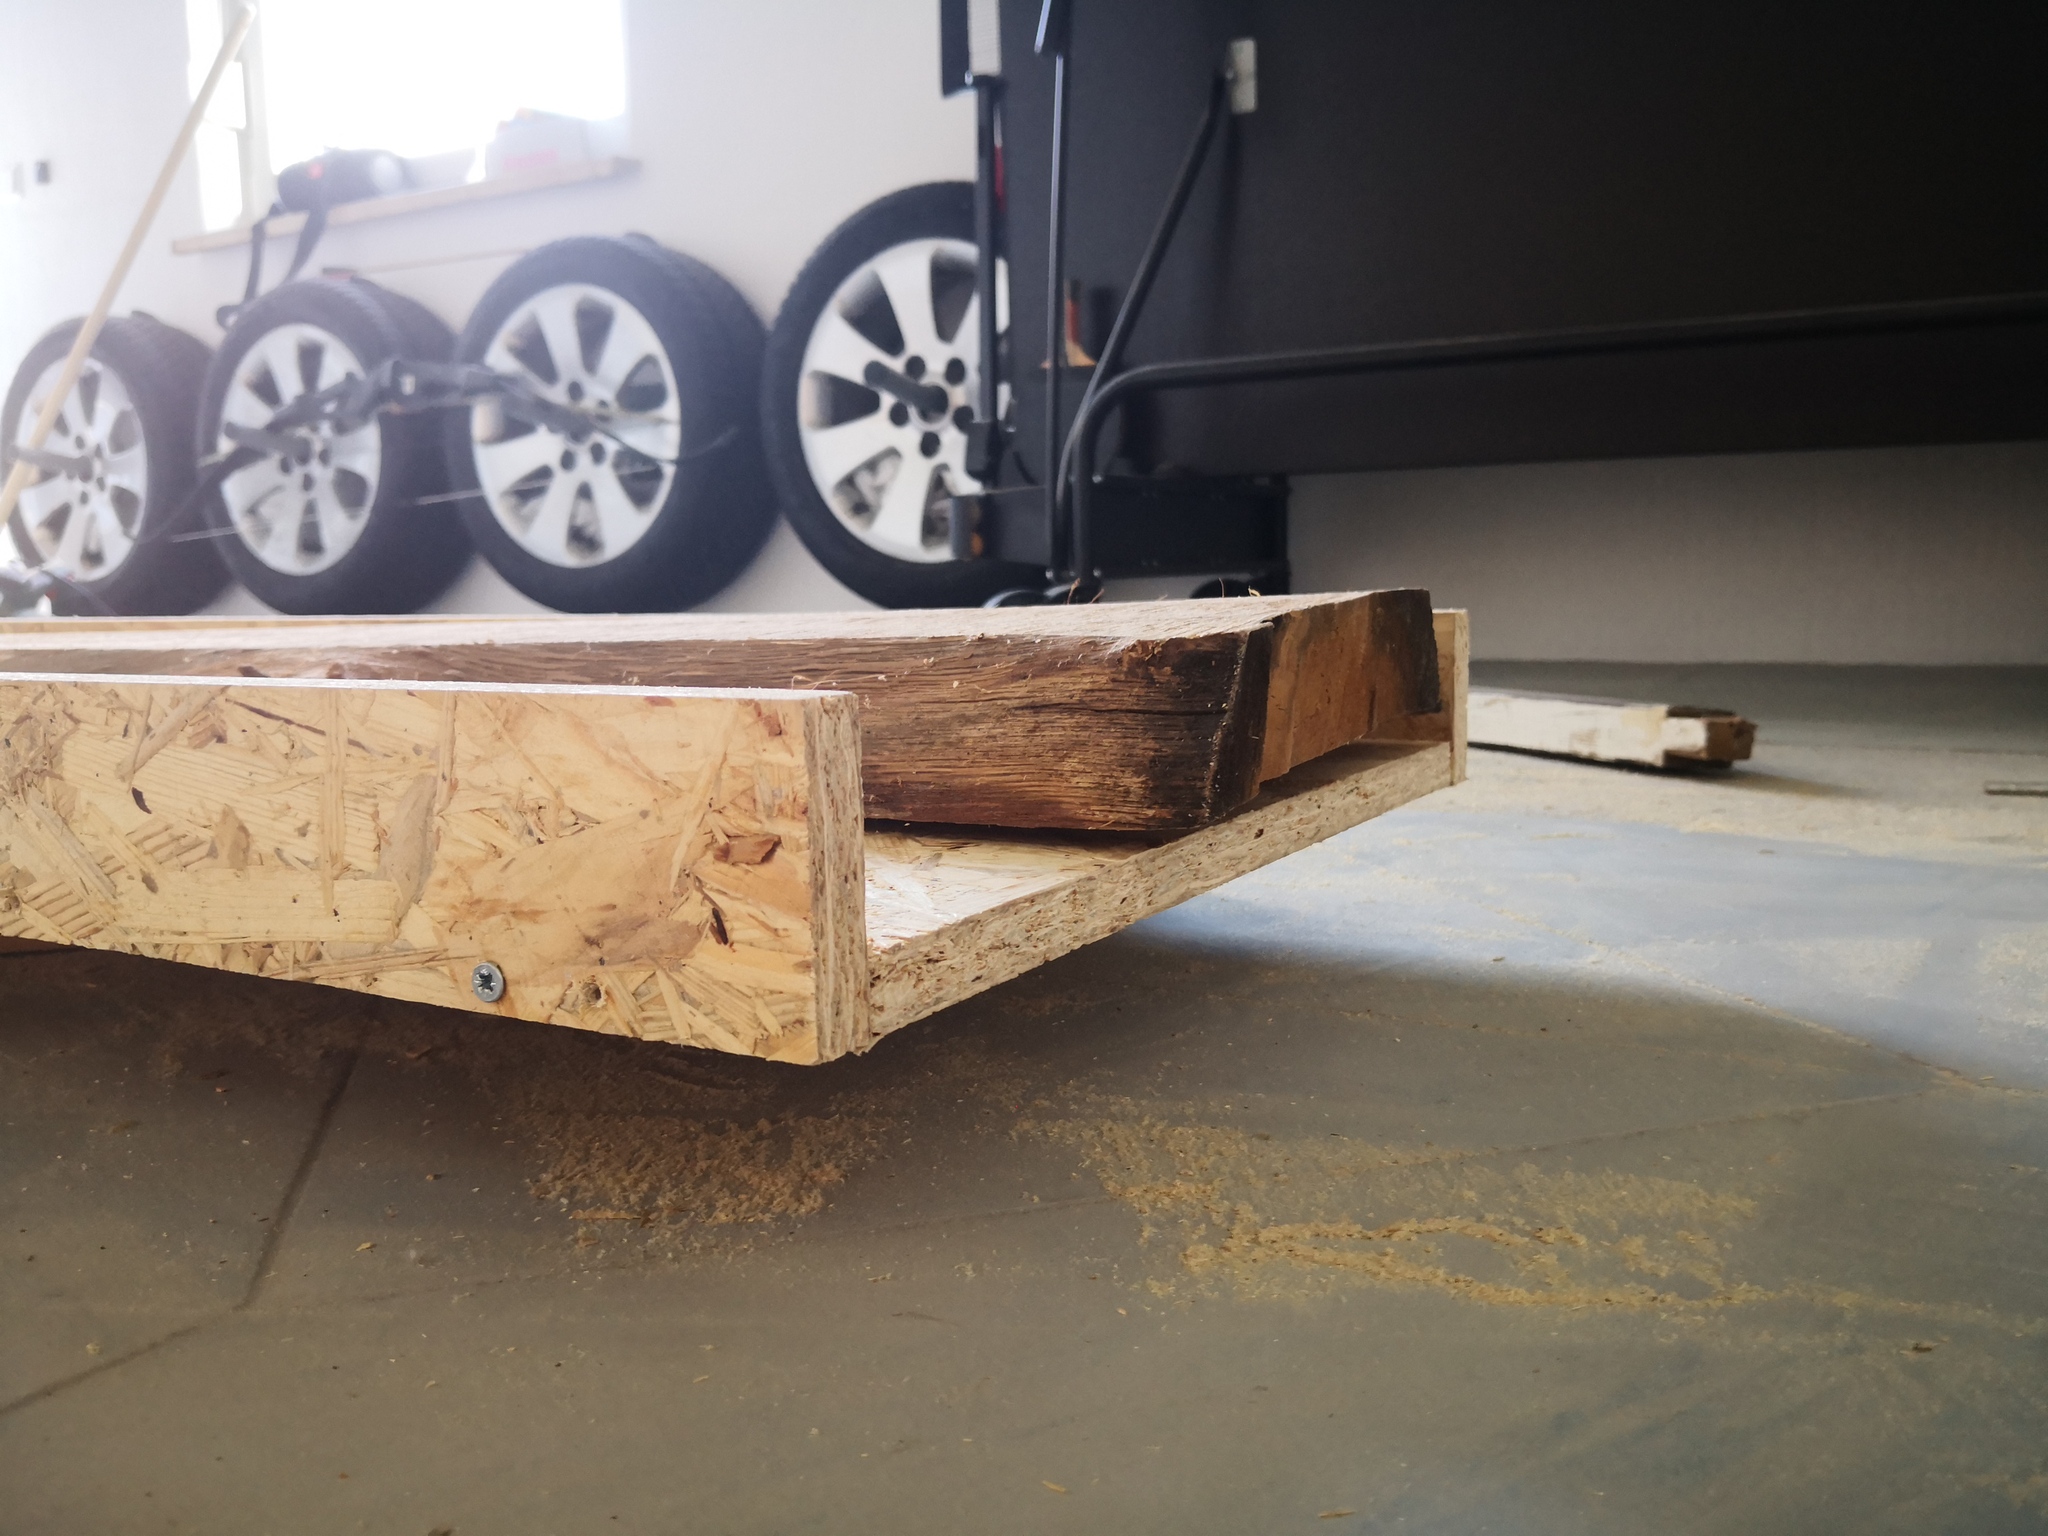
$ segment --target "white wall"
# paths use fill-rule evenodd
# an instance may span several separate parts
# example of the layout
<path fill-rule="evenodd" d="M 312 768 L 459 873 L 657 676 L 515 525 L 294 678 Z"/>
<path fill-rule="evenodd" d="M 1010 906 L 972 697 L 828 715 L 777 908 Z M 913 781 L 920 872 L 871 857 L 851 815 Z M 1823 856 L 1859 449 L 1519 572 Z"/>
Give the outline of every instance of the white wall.
<path fill-rule="evenodd" d="M 1298 478 L 1290 521 L 1296 570 L 1320 588 L 1426 585 L 1440 604 L 1472 610 L 1474 654 L 1487 659 L 1867 663 L 2048 663 L 2048 443 L 2026 443 L 1471 468 Z"/>
<path fill-rule="evenodd" d="M 2048 662 L 2048 446 L 2023 445 L 1532 466 L 1320 477 L 1298 481 L 1293 522 L 1298 580 L 1305 588 L 1417 583 L 1475 611 L 1475 650 L 1490 658 L 1960 662 Z M 878 195 L 915 182 L 972 175 L 971 102 L 938 98 L 933 0 L 626 0 L 632 152 L 644 165 L 632 179 L 333 231 L 316 260 L 366 271 L 458 323 L 513 252 L 561 235 L 642 230 L 714 264 L 768 317 L 815 244 L 841 219 Z M 46 325 L 87 308 L 186 106 L 183 0 L 0 0 L 0 176 L 12 162 L 50 158 L 55 183 L 0 207 L 0 369 L 8 369 Z M 173 257 L 168 239 L 199 227 L 197 186 L 187 167 L 124 295 L 124 307 L 148 309 L 215 342 L 212 308 L 241 289 L 243 252 Z M 781 528 L 750 572 L 712 604 L 724 608 L 820 608 L 856 604 Z M 532 606 L 479 565 L 441 603 L 448 609 L 512 612 Z"/>

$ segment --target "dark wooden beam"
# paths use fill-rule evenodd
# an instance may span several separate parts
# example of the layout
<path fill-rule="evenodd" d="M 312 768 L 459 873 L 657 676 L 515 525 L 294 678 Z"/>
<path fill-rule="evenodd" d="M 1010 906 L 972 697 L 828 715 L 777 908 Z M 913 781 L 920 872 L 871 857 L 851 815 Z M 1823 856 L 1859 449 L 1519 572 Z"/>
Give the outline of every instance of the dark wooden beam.
<path fill-rule="evenodd" d="M 268 625 L 66 628 L 0 634 L 0 670 L 137 675 L 306 677 L 679 687 L 845 689 L 860 697 L 865 808 L 871 817 L 904 821 L 1166 833 L 1205 825 L 1233 811 L 1298 764 L 1439 706 L 1437 656 L 1428 594 L 1400 590 L 1318 596 L 1093 605 L 1063 608 L 792 614 L 281 621 Z"/>

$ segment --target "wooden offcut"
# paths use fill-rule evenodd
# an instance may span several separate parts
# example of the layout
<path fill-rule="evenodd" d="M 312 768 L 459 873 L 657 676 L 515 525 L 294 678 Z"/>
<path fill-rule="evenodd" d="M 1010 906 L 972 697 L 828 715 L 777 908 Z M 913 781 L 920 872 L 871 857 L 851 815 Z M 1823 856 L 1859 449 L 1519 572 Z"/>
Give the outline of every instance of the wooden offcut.
<path fill-rule="evenodd" d="M 843 689 L 860 698 L 866 811 L 874 818 L 1014 827 L 1160 832 L 1204 826 L 1248 803 L 1262 785 L 1343 744 L 1380 734 L 1388 724 L 1440 708 L 1437 656 L 1427 593 L 1407 591 L 1020 609 L 761 615 L 685 615 L 284 622 L 200 628 L 189 622 L 85 628 L 61 625 L 0 634 L 0 666 L 11 671 L 455 680 L 678 687 Z"/>
<path fill-rule="evenodd" d="M 1470 696 L 1469 732 L 1472 744 L 1609 762 L 1665 768 L 1681 763 L 1724 766 L 1751 757 L 1757 727 L 1731 710 L 1536 692 L 1473 689 Z"/>
<path fill-rule="evenodd" d="M 1465 616 L 1436 615 L 1443 663 L 1434 710 L 1380 720 L 1377 738 L 1334 748 L 1283 772 L 1231 815 L 1177 836 L 862 825 L 860 702 L 847 692 L 16 673 L 0 676 L 0 940 L 107 949 L 598 1031 L 808 1064 L 864 1050 L 890 1031 L 1462 777 Z M 504 996 L 487 1000 L 472 983 L 484 961 L 504 973 Z"/>

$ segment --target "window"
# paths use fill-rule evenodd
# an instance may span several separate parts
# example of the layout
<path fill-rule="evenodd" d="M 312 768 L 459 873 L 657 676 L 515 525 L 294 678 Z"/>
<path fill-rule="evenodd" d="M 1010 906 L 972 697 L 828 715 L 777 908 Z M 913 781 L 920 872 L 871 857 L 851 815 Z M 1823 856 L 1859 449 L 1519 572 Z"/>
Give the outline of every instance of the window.
<path fill-rule="evenodd" d="M 264 0 L 244 78 L 225 80 L 202 136 L 199 157 L 205 220 L 214 229 L 251 217 L 269 205 L 276 171 L 331 148 L 383 148 L 412 160 L 449 155 L 461 180 L 460 152 L 477 150 L 520 108 L 617 125 L 626 107 L 622 0 Z M 195 87 L 219 46 L 223 12 L 242 0 L 187 0 Z M 480 154 L 466 172 L 473 179 L 481 174 Z M 598 154 L 617 146 L 592 144 Z"/>

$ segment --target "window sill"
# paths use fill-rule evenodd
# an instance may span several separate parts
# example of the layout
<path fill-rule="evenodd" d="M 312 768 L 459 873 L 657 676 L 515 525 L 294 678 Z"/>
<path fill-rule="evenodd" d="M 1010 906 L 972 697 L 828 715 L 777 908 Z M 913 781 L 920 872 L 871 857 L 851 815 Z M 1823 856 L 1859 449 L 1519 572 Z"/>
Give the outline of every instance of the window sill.
<path fill-rule="evenodd" d="M 409 191 L 340 205 L 329 211 L 328 226 L 334 228 L 577 184 L 618 178 L 639 168 L 636 159 L 607 157 L 584 162 L 555 166 L 477 182 Z M 190 254 L 247 245 L 250 233 L 248 226 L 179 238 L 172 241 L 173 253 Z M 267 226 L 270 235 L 293 235 L 303 228 L 307 215 L 301 212 L 277 216 Z"/>

